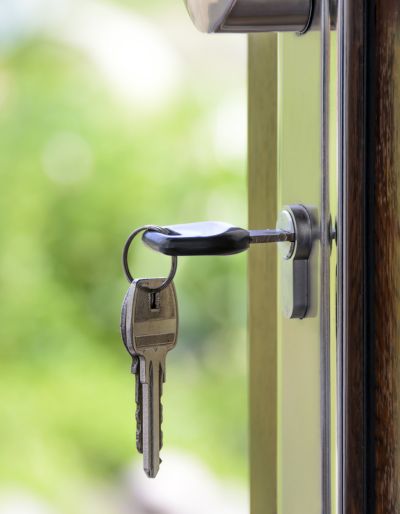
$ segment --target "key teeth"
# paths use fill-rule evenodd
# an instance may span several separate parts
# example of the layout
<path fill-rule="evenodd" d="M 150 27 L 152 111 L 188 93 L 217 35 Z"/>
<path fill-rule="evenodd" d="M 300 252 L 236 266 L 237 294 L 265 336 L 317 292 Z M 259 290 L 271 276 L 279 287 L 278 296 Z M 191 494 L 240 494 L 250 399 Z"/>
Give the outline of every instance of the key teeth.
<path fill-rule="evenodd" d="M 136 435 L 136 445 L 137 451 L 141 454 L 143 454 L 143 448 L 141 435 L 142 434 L 138 433 Z"/>
<path fill-rule="evenodd" d="M 139 359 L 136 355 L 132 361 L 132 367 L 131 371 L 135 376 L 136 381 L 135 388 L 135 393 L 136 411 L 135 415 L 136 427 L 136 448 L 139 453 L 143 454 L 143 439 L 142 412 L 142 390 L 138 373 L 139 371 Z"/>
<path fill-rule="evenodd" d="M 160 370 L 159 383 L 160 391 L 159 396 L 160 400 L 159 405 L 159 418 L 160 422 L 159 443 L 159 449 L 161 450 L 163 446 L 163 434 L 162 430 L 163 416 L 163 406 L 162 401 L 163 387 L 163 383 L 165 379 L 165 373 L 161 368 Z M 160 463 L 162 462 L 160 458 Z"/>
<path fill-rule="evenodd" d="M 163 445 L 163 433 L 162 429 L 163 417 L 163 406 L 160 402 L 160 434 L 159 438 L 160 442 L 160 447 L 159 445 L 160 450 L 162 449 Z M 160 461 L 161 463 L 161 460 Z"/>
<path fill-rule="evenodd" d="M 137 404 L 135 419 L 136 417 L 136 447 L 138 452 L 142 454 L 143 452 L 143 436 L 142 415 L 142 411 L 140 403 Z"/>
<path fill-rule="evenodd" d="M 134 375 L 137 375 L 139 368 L 139 358 L 136 356 L 135 355 L 132 359 L 131 369 L 131 373 Z"/>
<path fill-rule="evenodd" d="M 143 452 L 143 447 L 142 428 L 141 417 L 141 413 L 137 411 L 136 416 L 136 422 L 137 426 L 136 433 L 136 447 L 138 452 L 142 454 Z"/>
<path fill-rule="evenodd" d="M 143 431 L 142 422 L 142 413 L 141 404 L 139 401 L 137 404 L 135 419 L 136 417 L 136 447 L 138 452 L 142 454 L 143 452 L 143 438 L 142 429 Z"/>

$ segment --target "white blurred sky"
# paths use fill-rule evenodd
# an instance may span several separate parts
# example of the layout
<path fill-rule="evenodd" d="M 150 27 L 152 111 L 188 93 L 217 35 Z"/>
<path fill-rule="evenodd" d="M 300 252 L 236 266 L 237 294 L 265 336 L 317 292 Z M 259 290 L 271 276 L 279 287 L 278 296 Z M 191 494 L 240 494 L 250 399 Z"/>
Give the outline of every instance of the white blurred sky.
<path fill-rule="evenodd" d="M 245 37 L 240 35 L 206 35 L 198 33 L 192 25 L 181 0 L 161 10 L 152 10 L 151 16 L 117 4 L 94 0 L 0 0 L 0 49 L 2 53 L 11 51 L 22 42 L 39 35 L 61 41 L 82 51 L 97 67 L 103 78 L 123 101 L 157 109 L 177 94 L 183 94 L 188 83 L 198 82 L 207 89 L 208 95 L 219 94 L 225 89 L 231 106 L 234 93 L 244 90 L 246 69 L 246 46 Z"/>
<path fill-rule="evenodd" d="M 246 153 L 246 38 L 241 35 L 207 35 L 197 32 L 192 24 L 181 0 L 168 4 L 165 9 L 153 9 L 149 15 L 114 3 L 96 0 L 0 0 L 0 54 L 6 55 L 21 44 L 39 36 L 68 45 L 79 51 L 97 67 L 99 76 L 109 87 L 112 94 L 119 98 L 126 108 L 131 108 L 149 115 L 159 111 L 186 94 L 189 89 L 202 96 L 209 108 L 204 119 L 199 122 L 199 144 L 207 145 L 217 158 L 224 162 L 244 158 Z"/>

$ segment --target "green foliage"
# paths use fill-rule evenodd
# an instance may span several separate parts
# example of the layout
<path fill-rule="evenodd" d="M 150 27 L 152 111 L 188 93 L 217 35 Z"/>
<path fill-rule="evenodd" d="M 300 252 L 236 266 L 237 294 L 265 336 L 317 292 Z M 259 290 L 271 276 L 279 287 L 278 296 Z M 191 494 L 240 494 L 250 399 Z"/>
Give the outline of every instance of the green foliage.
<path fill-rule="evenodd" d="M 121 270 L 120 255 L 125 238 L 133 228 L 146 223 L 164 224 L 218 218 L 221 212 L 232 213 L 232 222 L 245 223 L 245 185 L 242 161 L 221 162 L 210 149 L 198 149 L 202 137 L 207 144 L 207 133 L 199 129 L 214 105 L 201 99 L 190 89 L 158 113 L 150 115 L 137 109 L 128 109 L 112 95 L 90 63 L 80 53 L 44 40 L 31 43 L 4 58 L 0 70 L 2 101 L 0 105 L 0 217 L 0 304 L 0 363 L 0 437 L 2 444 L 0 475 L 3 482 L 27 484 L 68 504 L 66 483 L 72 490 L 80 480 L 111 479 L 119 474 L 136 454 L 134 446 L 133 407 L 133 378 L 129 373 L 130 362 L 118 335 L 120 305 L 127 286 Z M 176 280 L 182 325 L 177 349 L 168 357 L 168 379 L 165 389 L 165 443 L 201 456 L 220 473 L 244 477 L 246 454 L 245 291 L 245 257 L 181 259 Z M 131 262 L 136 274 L 152 276 L 167 272 L 169 260 L 135 244 Z M 68 143 L 86 155 L 91 171 L 87 173 L 68 151 Z M 46 158 L 57 159 L 61 150 L 56 176 L 47 170 Z M 210 196 L 221 209 L 210 213 Z"/>

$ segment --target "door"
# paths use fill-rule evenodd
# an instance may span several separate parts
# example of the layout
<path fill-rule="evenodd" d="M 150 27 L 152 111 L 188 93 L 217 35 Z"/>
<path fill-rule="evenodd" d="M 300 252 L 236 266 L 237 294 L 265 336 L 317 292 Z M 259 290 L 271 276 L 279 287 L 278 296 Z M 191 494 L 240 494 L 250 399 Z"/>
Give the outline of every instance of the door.
<path fill-rule="evenodd" d="M 336 512 L 346 514 L 395 513 L 400 509 L 399 397 L 400 311 L 400 141 L 400 5 L 395 2 L 338 1 L 337 30 L 330 35 L 330 54 L 323 39 L 312 33 L 297 38 L 293 35 L 249 36 L 249 224 L 273 223 L 267 204 L 278 210 L 283 203 L 305 201 L 322 210 L 321 174 L 329 161 L 329 210 L 335 235 L 329 260 L 330 303 L 322 290 L 321 247 L 317 245 L 311 258 L 313 281 L 312 317 L 301 321 L 284 319 L 280 313 L 279 298 L 283 285 L 271 249 L 252 248 L 249 262 L 250 302 L 251 443 L 251 513 Z M 266 58 L 276 50 L 278 57 L 267 72 Z M 324 76 L 330 90 L 330 103 L 324 103 Z M 275 145 L 272 134 L 277 134 L 276 153 L 268 151 L 267 139 Z M 269 295 L 275 278 L 278 302 Z M 321 321 L 321 315 L 328 305 L 330 316 Z M 271 106 L 270 97 L 274 98 L 277 90 L 277 108 Z M 318 56 L 322 56 L 324 69 L 318 68 Z M 326 145 L 329 126 L 329 160 Z M 326 338 L 330 321 L 330 341 Z M 329 125 L 323 122 L 329 112 Z"/>
<path fill-rule="evenodd" d="M 335 215 L 336 181 L 335 151 L 336 125 L 331 119 L 330 136 L 331 152 L 324 150 L 324 159 L 330 159 L 322 172 L 322 133 L 321 88 L 322 84 L 321 35 L 317 30 L 302 36 L 292 34 L 266 35 L 251 35 L 249 41 L 249 225 L 255 228 L 273 224 L 284 205 L 305 204 L 313 216 L 315 239 L 309 260 L 309 305 L 304 319 L 287 319 L 282 312 L 282 291 L 286 287 L 282 259 L 276 257 L 276 249 L 251 248 L 249 264 L 250 298 L 250 394 L 251 416 L 251 513 L 329 512 L 335 508 L 334 477 L 335 402 L 331 401 L 335 375 L 335 301 L 330 301 L 335 290 L 336 250 L 330 246 L 321 251 L 320 228 L 323 222 L 329 231 L 329 219 Z M 334 105 L 336 81 L 332 80 L 329 91 Z M 275 285 L 277 297 L 271 298 L 271 283 Z M 275 471 L 266 475 L 266 465 Z M 275 53 L 276 59 L 268 58 L 270 53 Z M 334 48 L 335 33 L 331 37 Z M 326 218 L 321 220 L 322 212 Z"/>
<path fill-rule="evenodd" d="M 252 229 L 273 227 L 282 209 L 305 208 L 309 217 L 312 245 L 303 262 L 302 275 L 287 265 L 292 256 L 269 246 L 254 245 L 249 252 L 250 459 L 252 514 L 331 514 L 399 513 L 400 509 L 400 145 L 400 3 L 363 0 L 314 1 L 236 0 L 209 1 L 185 0 L 198 28 L 210 32 L 274 32 L 279 34 L 252 34 L 249 39 L 249 224 Z M 299 293 L 306 307 L 298 317 L 287 306 Z M 298 249 L 300 232 L 296 226 L 293 245 Z"/>

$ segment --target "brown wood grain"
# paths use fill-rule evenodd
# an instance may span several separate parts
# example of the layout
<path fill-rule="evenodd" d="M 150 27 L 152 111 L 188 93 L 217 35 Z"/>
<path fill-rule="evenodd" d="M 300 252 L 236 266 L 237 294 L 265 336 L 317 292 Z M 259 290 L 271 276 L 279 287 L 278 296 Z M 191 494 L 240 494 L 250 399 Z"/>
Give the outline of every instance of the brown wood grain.
<path fill-rule="evenodd" d="M 350 0 L 344 3 L 344 24 L 342 36 L 344 40 L 344 70 L 342 79 L 344 83 L 342 103 L 343 128 L 342 155 L 344 197 L 343 214 L 343 252 L 342 256 L 344 281 L 343 286 L 343 363 L 345 379 L 344 384 L 344 447 L 343 478 L 345 486 L 344 505 L 344 514 L 361 514 L 365 512 L 365 480 L 366 414 L 365 377 L 366 367 L 364 319 L 365 321 L 365 260 L 364 256 L 365 248 L 364 234 L 365 226 L 364 208 L 365 204 L 365 127 L 366 123 L 364 78 L 366 58 L 363 16 L 365 12 L 364 0 Z"/>
<path fill-rule="evenodd" d="M 398 514 L 400 510 L 400 224 L 400 2 L 396 0 L 349 0 L 345 6 L 345 59 L 343 119 L 344 135 L 343 167 L 346 187 L 344 198 L 343 238 L 344 256 L 344 354 L 344 477 L 345 493 L 343 502 L 345 514 Z"/>
<path fill-rule="evenodd" d="M 396 0 L 380 0 L 376 2 L 372 29 L 375 33 L 370 55 L 372 70 L 371 74 L 372 88 L 369 100 L 369 106 L 374 117 L 373 122 L 375 149 L 373 172 L 373 205 L 374 219 L 373 242 L 374 254 L 370 269 L 373 276 L 373 295 L 371 309 L 373 313 L 372 341 L 373 347 L 371 367 L 373 407 L 370 412 L 373 417 L 371 439 L 374 467 L 373 512 L 377 514 L 396 514 L 400 512 L 400 308 L 400 89 L 400 2 Z"/>

